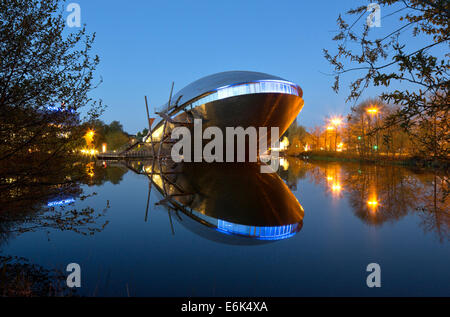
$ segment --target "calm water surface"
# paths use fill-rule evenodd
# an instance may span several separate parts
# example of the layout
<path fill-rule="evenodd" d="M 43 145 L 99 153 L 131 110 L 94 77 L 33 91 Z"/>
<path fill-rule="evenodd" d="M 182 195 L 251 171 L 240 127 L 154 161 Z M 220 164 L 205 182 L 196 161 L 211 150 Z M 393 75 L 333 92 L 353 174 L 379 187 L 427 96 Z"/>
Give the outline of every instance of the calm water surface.
<path fill-rule="evenodd" d="M 93 162 L 85 165 L 92 182 L 82 185 L 83 196 L 66 197 L 45 201 L 51 210 L 45 213 L 47 222 L 38 217 L 1 225 L 0 255 L 4 258 L 11 256 L 23 258 L 41 270 L 65 270 L 66 265 L 73 262 L 81 264 L 82 286 L 76 294 L 90 296 L 392 296 L 450 296 L 450 223 L 448 189 L 448 177 L 441 173 L 409 170 L 401 167 L 334 163 L 316 163 L 284 158 L 279 174 L 260 174 L 257 166 L 241 167 L 226 166 L 161 168 L 151 162 L 133 162 L 127 167 L 118 163 Z M 80 226 L 58 226 L 58 216 L 71 210 L 95 210 L 100 217 Z M 366 266 L 373 261 L 381 265 L 382 288 L 373 289 L 366 287 Z"/>

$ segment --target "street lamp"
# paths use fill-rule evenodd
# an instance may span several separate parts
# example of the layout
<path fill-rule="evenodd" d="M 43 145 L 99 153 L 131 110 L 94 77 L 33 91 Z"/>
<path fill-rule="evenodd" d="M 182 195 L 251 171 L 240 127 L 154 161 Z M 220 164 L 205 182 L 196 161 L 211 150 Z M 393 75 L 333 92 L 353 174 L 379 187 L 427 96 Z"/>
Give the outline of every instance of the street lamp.
<path fill-rule="evenodd" d="M 373 118 L 373 116 L 377 115 L 377 124 L 378 122 L 378 112 L 379 112 L 378 108 L 374 106 L 369 106 L 371 107 L 367 109 L 367 113 Z M 376 133 L 376 144 L 373 148 L 377 150 L 378 148 L 378 130 Z M 370 124 L 370 120 L 368 121 L 369 127 L 369 132 L 371 129 Z M 376 145 L 376 149 L 375 147 Z"/>
<path fill-rule="evenodd" d="M 336 129 L 334 128 L 336 127 L 330 125 L 326 127 L 325 144 L 325 150 L 327 147 L 328 131 L 330 131 Z M 330 143 L 330 147 L 331 149 L 331 145 Z"/>
<path fill-rule="evenodd" d="M 87 146 L 89 147 L 93 141 L 94 135 L 95 135 L 95 131 L 89 129 L 84 136 Z"/>
<path fill-rule="evenodd" d="M 331 122 L 332 126 L 334 126 L 335 130 L 335 153 L 337 150 L 337 140 L 338 128 L 342 123 L 342 118 L 338 117 L 333 117 L 335 118 L 332 118 L 330 122 Z"/>
<path fill-rule="evenodd" d="M 342 119 L 338 117 L 331 119 L 331 124 L 337 127 L 338 126 L 341 124 L 342 124 Z"/>
<path fill-rule="evenodd" d="M 376 107 L 372 107 L 368 109 L 367 108 L 367 112 L 372 115 L 374 115 L 378 113 L 378 109 Z"/>

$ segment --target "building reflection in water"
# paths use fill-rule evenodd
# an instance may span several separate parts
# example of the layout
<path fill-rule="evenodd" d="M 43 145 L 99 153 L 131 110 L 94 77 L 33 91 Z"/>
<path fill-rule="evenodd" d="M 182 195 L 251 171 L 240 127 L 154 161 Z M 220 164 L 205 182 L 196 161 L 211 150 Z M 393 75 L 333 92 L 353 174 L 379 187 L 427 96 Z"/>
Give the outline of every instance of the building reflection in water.
<path fill-rule="evenodd" d="M 198 234 L 210 239 L 227 243 L 237 243 L 241 244 L 252 243 L 248 240 L 267 241 L 281 240 L 291 237 L 300 231 L 303 222 L 304 210 L 288 187 L 276 173 L 270 174 L 260 174 L 260 166 L 256 164 L 180 164 L 169 167 L 151 162 L 135 163 L 130 168 L 138 173 L 147 175 L 151 181 L 150 185 L 158 191 L 161 196 L 161 200 L 158 204 L 164 205 L 169 211 L 170 220 L 172 225 L 172 215 L 184 226 Z M 224 236 L 234 236 L 228 238 Z"/>

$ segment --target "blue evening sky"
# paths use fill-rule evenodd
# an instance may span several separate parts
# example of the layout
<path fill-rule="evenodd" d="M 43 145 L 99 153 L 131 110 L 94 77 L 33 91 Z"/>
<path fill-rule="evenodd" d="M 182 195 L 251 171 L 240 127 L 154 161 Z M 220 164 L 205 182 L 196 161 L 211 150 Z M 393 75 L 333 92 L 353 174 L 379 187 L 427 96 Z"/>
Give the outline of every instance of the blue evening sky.
<path fill-rule="evenodd" d="M 331 67 L 323 57 L 322 48 L 328 48 L 333 52 L 337 46 L 331 39 L 337 30 L 336 21 L 338 14 L 370 1 L 345 0 L 333 1 L 269 1 L 265 0 L 243 1 L 202 1 L 198 0 L 184 1 L 121 1 L 77 0 L 81 8 L 81 22 L 87 25 L 88 32 L 96 32 L 95 52 L 102 58 L 97 72 L 103 79 L 103 83 L 90 96 L 104 100 L 108 107 L 101 119 L 108 123 L 119 119 L 128 133 L 135 133 L 147 126 L 143 95 L 148 96 L 152 111 L 166 102 L 169 96 L 171 82 L 175 80 L 175 92 L 201 77 L 218 72 L 233 70 L 244 70 L 264 72 L 285 78 L 300 85 L 304 92 L 305 105 L 298 117 L 298 122 L 308 127 L 322 125 L 326 116 L 348 113 L 352 104 L 345 104 L 348 82 L 343 83 L 343 90 L 337 95 L 332 91 L 333 77 L 324 74 L 331 72 Z M 388 27 L 394 16 L 384 19 L 383 15 L 390 13 L 382 11 L 382 26 L 373 31 L 378 35 L 390 33 Z M 368 89 L 365 97 L 374 96 L 377 90 Z"/>

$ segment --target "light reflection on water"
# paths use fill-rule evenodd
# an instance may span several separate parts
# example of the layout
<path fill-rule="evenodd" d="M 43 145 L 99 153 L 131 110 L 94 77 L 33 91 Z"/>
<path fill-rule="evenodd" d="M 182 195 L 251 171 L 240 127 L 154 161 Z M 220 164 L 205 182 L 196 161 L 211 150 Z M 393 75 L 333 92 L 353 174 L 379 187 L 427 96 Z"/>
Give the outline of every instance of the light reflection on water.
<path fill-rule="evenodd" d="M 86 164 L 87 183 L 81 186 L 85 194 L 96 194 L 67 204 L 53 204 L 47 215 L 63 210 L 106 209 L 101 218 L 95 218 L 79 227 L 72 223 L 68 225 L 42 221 L 39 229 L 26 232 L 25 228 L 41 217 L 28 215 L 24 221 L 0 221 L 1 239 L 0 246 L 1 265 L 9 255 L 22 257 L 45 270 L 56 268 L 63 270 L 68 263 L 75 262 L 81 264 L 84 279 L 79 294 L 91 296 L 127 296 L 126 288 L 134 296 L 218 296 L 391 295 L 450 295 L 449 251 L 450 227 L 448 188 L 448 176 L 443 172 L 415 171 L 396 166 L 361 165 L 353 163 L 307 162 L 293 158 L 286 158 L 277 174 L 260 174 L 258 167 L 230 166 L 160 166 L 151 162 L 130 162 L 127 167 L 120 163 L 100 162 Z M 365 287 L 365 266 L 372 262 L 380 263 L 383 274 L 383 287 L 376 290 Z M 77 234 L 87 227 L 97 225 L 92 234 Z M 53 199 L 43 202 L 67 201 L 66 197 L 60 200 Z"/>

